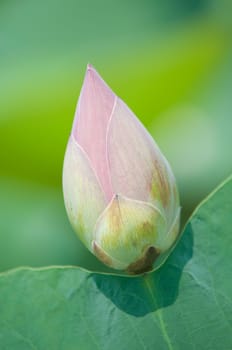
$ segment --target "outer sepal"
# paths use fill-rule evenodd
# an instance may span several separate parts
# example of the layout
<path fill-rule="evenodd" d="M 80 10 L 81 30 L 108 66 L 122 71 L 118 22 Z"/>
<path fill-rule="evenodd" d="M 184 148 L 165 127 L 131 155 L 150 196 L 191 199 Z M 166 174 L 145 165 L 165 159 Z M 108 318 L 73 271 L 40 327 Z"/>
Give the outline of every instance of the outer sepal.
<path fill-rule="evenodd" d="M 66 151 L 63 169 L 63 188 L 65 204 L 69 219 L 75 231 L 84 244 L 86 245 L 88 249 L 92 251 L 92 244 L 94 227 L 98 217 L 104 209 L 106 205 L 105 197 L 94 171 L 91 166 L 87 156 L 81 147 L 76 142 L 71 135 Z"/>

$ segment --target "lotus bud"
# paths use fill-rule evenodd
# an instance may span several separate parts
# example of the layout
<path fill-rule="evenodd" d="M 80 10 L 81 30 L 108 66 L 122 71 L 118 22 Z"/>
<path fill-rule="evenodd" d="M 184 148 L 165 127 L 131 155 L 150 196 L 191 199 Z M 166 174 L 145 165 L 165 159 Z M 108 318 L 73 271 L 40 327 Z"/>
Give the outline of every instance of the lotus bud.
<path fill-rule="evenodd" d="M 85 246 L 105 264 L 115 269 L 122 270 L 132 273 L 141 273 L 152 269 L 157 258 L 163 255 L 172 247 L 179 233 L 179 225 L 180 211 L 178 194 L 175 179 L 168 163 L 153 139 L 141 123 L 123 101 L 114 94 L 92 66 L 88 65 L 77 107 L 71 133 L 66 150 L 63 169 L 63 188 L 65 204 L 69 219 L 75 231 Z"/>

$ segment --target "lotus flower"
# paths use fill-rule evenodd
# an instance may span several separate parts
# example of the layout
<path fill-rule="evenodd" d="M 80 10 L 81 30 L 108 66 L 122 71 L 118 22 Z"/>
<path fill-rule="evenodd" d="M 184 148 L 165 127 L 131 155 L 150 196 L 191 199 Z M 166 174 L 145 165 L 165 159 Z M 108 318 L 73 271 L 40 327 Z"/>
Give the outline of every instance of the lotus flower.
<path fill-rule="evenodd" d="M 65 204 L 69 219 L 75 231 L 86 247 L 105 264 L 115 269 L 128 271 L 130 273 L 141 273 L 152 269 L 154 261 L 172 247 L 178 236 L 180 211 L 177 188 L 173 174 L 167 161 L 152 138 L 144 127 L 123 101 L 114 94 L 92 66 L 88 65 L 77 107 L 71 134 L 66 151 L 63 170 L 63 188 Z"/>

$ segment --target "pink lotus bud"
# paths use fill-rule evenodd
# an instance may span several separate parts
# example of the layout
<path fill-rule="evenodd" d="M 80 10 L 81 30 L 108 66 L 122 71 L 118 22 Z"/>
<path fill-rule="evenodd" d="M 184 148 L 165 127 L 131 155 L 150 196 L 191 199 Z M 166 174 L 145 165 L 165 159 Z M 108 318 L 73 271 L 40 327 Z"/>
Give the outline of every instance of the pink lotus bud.
<path fill-rule="evenodd" d="M 121 99 L 116 96 L 97 73 L 92 66 L 88 65 L 77 108 L 73 125 L 65 156 L 63 172 L 63 188 L 66 209 L 71 223 L 79 237 L 89 250 L 93 253 L 105 264 L 115 269 L 126 270 L 131 273 L 140 273 L 152 269 L 156 258 L 166 252 L 175 243 L 179 230 L 180 208 L 178 194 L 174 177 L 169 165 L 156 144 L 145 128 Z"/>

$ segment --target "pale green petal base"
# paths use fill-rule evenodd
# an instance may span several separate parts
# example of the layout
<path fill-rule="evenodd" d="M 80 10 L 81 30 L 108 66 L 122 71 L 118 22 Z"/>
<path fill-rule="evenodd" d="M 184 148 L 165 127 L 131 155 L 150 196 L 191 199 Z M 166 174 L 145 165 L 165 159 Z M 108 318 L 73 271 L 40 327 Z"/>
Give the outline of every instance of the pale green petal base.
<path fill-rule="evenodd" d="M 154 261 L 160 253 L 156 246 L 156 242 L 161 240 L 161 237 L 167 232 L 167 228 L 165 219 L 157 208 L 148 203 L 129 199 L 120 195 L 116 195 L 102 214 L 98 220 L 95 229 L 93 246 L 93 250 L 97 257 L 104 263 L 116 269 L 125 270 L 131 273 L 138 273 L 146 270 L 150 270 Z"/>

